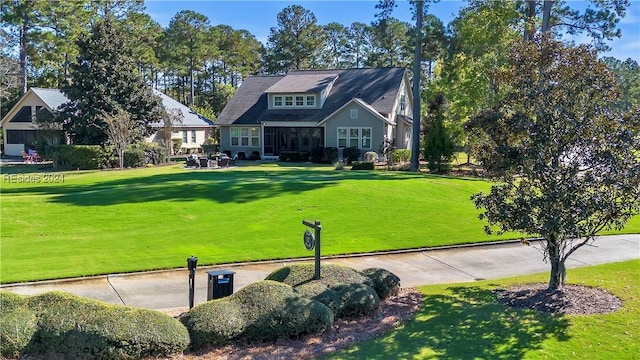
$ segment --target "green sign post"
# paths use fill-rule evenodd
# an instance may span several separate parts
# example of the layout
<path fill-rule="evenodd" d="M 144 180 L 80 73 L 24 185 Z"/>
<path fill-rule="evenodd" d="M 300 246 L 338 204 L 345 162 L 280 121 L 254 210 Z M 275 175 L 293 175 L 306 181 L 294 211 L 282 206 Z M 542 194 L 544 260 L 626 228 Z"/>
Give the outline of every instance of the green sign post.
<path fill-rule="evenodd" d="M 313 222 L 307 220 L 303 220 L 302 223 L 306 226 L 315 229 L 315 234 L 307 229 L 304 234 L 303 238 L 305 247 L 309 250 L 315 249 L 315 274 L 314 279 L 319 281 L 320 277 L 320 245 L 321 231 L 322 227 L 320 221 L 317 220 Z"/>

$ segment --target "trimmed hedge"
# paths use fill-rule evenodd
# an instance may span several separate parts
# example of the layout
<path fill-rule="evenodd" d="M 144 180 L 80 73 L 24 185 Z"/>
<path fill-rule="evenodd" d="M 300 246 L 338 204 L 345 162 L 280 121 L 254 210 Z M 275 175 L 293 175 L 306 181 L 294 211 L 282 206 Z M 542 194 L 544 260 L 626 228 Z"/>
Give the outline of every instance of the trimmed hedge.
<path fill-rule="evenodd" d="M 212 346 L 221 345 L 235 340 L 248 341 L 263 341 L 292 338 L 304 334 L 316 334 L 324 332 L 332 326 L 334 318 L 331 310 L 319 302 L 303 297 L 296 293 L 291 286 L 273 281 L 263 281 L 248 285 L 230 296 L 200 304 L 184 314 L 181 320 L 188 330 L 191 336 L 191 346 L 194 350 L 205 349 Z"/>
<path fill-rule="evenodd" d="M 53 158 L 54 167 L 88 170 L 103 168 L 106 164 L 106 155 L 101 147 L 97 145 L 59 145 L 52 148 L 51 150 Z"/>
<path fill-rule="evenodd" d="M 315 270 L 315 264 L 295 264 L 278 269 L 268 275 L 266 279 L 281 282 L 293 286 L 298 293 L 320 302 L 332 310 L 334 317 L 338 318 L 372 314 L 377 308 L 381 298 L 388 297 L 395 285 L 399 287 L 399 278 L 390 272 L 382 269 L 371 269 L 364 273 L 345 266 L 330 264 L 321 265 L 321 280 L 314 280 Z M 398 278 L 397 282 L 392 281 Z"/>
<path fill-rule="evenodd" d="M 365 284 L 357 283 L 352 283 L 350 284 L 342 284 L 331 287 L 331 290 L 335 292 L 340 302 L 339 307 L 338 318 L 344 318 L 355 317 L 372 315 L 377 310 L 380 303 L 380 299 L 373 288 Z"/>
<path fill-rule="evenodd" d="M 360 156 L 360 151 L 358 148 L 354 147 L 348 147 L 343 149 L 343 159 L 345 160 L 347 164 L 351 164 L 353 162 L 357 161 Z"/>
<path fill-rule="evenodd" d="M 106 304 L 100 301 L 87 299 L 61 292 L 50 292 L 25 298 L 21 304 L 10 296 L 2 292 L 2 336 L 3 342 L 2 355 L 12 357 L 30 354 L 38 354 L 68 359 L 100 358 L 105 359 L 133 359 L 182 353 L 189 345 L 189 336 L 187 330 L 175 319 L 158 311 Z M 10 310 L 4 307 L 5 302 L 11 301 L 16 305 Z M 4 338 L 12 340 L 13 347 L 4 347 Z"/>
<path fill-rule="evenodd" d="M 362 271 L 362 274 L 366 276 L 370 279 L 369 284 L 376 292 L 382 301 L 392 295 L 396 295 L 400 288 L 400 278 L 388 270 L 380 268 L 369 268 Z"/>
<path fill-rule="evenodd" d="M 345 266 L 333 264 L 327 264 L 321 265 L 321 280 L 314 280 L 315 272 L 315 265 L 312 263 L 305 264 L 294 264 L 277 269 L 267 276 L 264 280 L 271 280 L 281 282 L 296 287 L 314 281 L 316 281 L 328 287 L 340 284 L 357 283 L 368 283 L 369 279 L 358 271 L 352 268 Z"/>
<path fill-rule="evenodd" d="M 411 150 L 409 149 L 395 149 L 391 154 L 392 163 L 395 164 L 400 164 L 405 163 L 410 161 L 411 157 Z"/>
<path fill-rule="evenodd" d="M 352 163 L 351 171 L 352 170 L 374 170 L 375 168 L 375 164 L 372 162 L 366 162 L 356 161 Z"/>

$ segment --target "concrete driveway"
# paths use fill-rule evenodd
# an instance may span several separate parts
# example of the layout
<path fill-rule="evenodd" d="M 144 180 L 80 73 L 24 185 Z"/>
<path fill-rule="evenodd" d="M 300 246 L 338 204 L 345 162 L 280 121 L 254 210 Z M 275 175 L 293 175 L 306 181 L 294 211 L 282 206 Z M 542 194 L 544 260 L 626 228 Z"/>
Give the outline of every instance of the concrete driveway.
<path fill-rule="evenodd" d="M 322 263 L 333 263 L 352 267 L 360 270 L 372 267 L 384 268 L 399 276 L 403 287 L 443 283 L 465 282 L 544 272 L 549 272 L 549 265 L 543 262 L 539 246 L 525 246 L 517 242 L 511 242 L 392 253 L 383 253 L 349 257 L 323 258 Z M 185 268 L 176 270 L 127 274 L 117 274 L 87 278 L 2 285 L 1 289 L 21 294 L 30 295 L 55 290 L 59 290 L 111 303 L 151 309 L 166 309 L 188 307 L 188 272 Z M 640 234 L 599 237 L 593 244 L 582 247 L 571 256 L 565 265 L 570 268 L 636 259 L 640 259 Z M 253 282 L 262 280 L 271 272 L 288 264 L 314 261 L 305 260 L 226 265 L 198 268 L 195 277 L 195 304 L 207 301 L 208 271 L 224 269 L 234 271 L 234 292 Z M 567 280 L 571 281 L 570 271 Z"/>

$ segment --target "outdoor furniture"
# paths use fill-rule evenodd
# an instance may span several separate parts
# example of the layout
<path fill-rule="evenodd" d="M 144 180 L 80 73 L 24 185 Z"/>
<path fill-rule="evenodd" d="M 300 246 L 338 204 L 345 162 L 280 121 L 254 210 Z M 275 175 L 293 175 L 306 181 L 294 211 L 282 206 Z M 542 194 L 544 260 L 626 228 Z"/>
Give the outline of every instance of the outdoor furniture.
<path fill-rule="evenodd" d="M 219 156 L 217 163 L 218 167 L 224 167 L 235 166 L 235 159 L 230 158 L 225 156 L 221 156 L 220 158 Z"/>
<path fill-rule="evenodd" d="M 32 158 L 31 157 L 27 152 L 23 151 L 21 153 L 22 155 L 23 163 L 30 163 L 32 162 Z"/>
<path fill-rule="evenodd" d="M 198 164 L 195 159 L 194 159 L 190 157 L 186 159 L 187 167 L 198 167 Z"/>
<path fill-rule="evenodd" d="M 199 164 L 201 168 L 207 168 L 209 163 L 209 162 L 208 158 L 206 158 L 202 157 L 204 158 L 199 158 Z"/>
<path fill-rule="evenodd" d="M 40 163 L 42 159 L 41 159 L 40 155 L 36 152 L 32 152 L 34 153 L 31 156 L 31 160 L 35 163 Z"/>

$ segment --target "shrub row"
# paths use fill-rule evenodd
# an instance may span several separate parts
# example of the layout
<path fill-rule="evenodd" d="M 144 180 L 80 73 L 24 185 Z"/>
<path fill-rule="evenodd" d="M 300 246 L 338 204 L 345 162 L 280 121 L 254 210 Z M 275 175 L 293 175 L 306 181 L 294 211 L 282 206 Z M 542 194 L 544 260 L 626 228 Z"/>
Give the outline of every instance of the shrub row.
<path fill-rule="evenodd" d="M 85 170 L 89 169 L 114 168 L 118 166 L 118 159 L 112 148 L 95 145 L 58 145 L 47 148 L 47 153 L 51 155 L 55 167 L 74 169 L 81 169 Z M 156 143 L 140 143 L 129 146 L 124 153 L 124 167 L 142 167 L 148 164 L 152 164 L 156 165 L 165 162 L 167 157 L 167 149 Z"/>
<path fill-rule="evenodd" d="M 205 349 L 209 347 L 228 343 L 232 341 L 263 341 L 292 338 L 304 334 L 319 334 L 330 328 L 334 320 L 333 313 L 325 306 L 317 301 L 302 296 L 294 291 L 293 287 L 286 284 L 273 281 L 266 280 L 248 285 L 237 292 L 227 297 L 199 304 L 184 315 L 181 320 L 189 332 L 191 339 L 191 346 L 194 350 Z"/>
<path fill-rule="evenodd" d="M 2 345 L 2 356 L 10 358 L 34 355 L 70 359 L 98 358 L 103 359 L 134 359 L 182 353 L 189 345 L 189 334 L 179 321 L 158 311 L 113 305 L 60 292 L 52 292 L 26 297 L 7 292 L 0 292 L 2 311 L 0 315 L 0 341 Z"/>
<path fill-rule="evenodd" d="M 352 167 L 351 170 L 374 170 L 375 168 L 375 164 L 372 162 L 357 161 L 352 163 Z"/>

